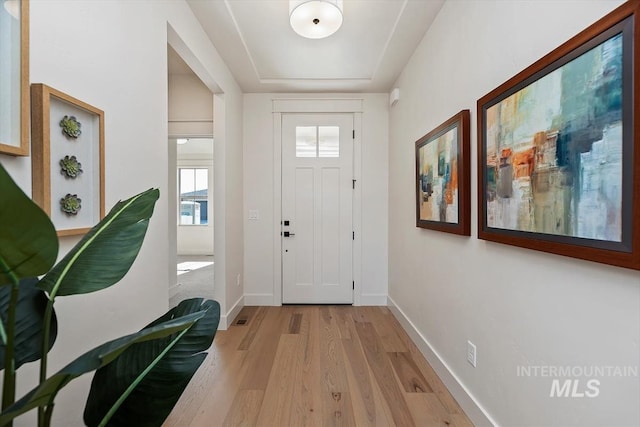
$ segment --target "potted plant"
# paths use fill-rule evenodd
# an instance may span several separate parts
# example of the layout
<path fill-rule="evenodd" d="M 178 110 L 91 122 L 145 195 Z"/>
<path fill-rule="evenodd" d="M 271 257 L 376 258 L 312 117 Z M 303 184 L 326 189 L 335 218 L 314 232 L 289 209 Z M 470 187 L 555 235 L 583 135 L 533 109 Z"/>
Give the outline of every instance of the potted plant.
<path fill-rule="evenodd" d="M 140 249 L 159 194 L 158 189 L 151 189 L 120 202 L 70 250 L 62 260 L 54 265 L 58 252 L 58 241 L 55 229 L 49 218 L 16 184 L 0 164 L 0 330 L 0 366 L 4 371 L 0 426 L 11 425 L 15 417 L 38 408 L 38 427 L 50 426 L 56 396 L 61 389 L 78 376 L 95 371 L 84 413 L 84 422 L 90 426 L 159 426 L 167 417 L 194 374 L 206 357 L 205 351 L 210 347 L 219 323 L 220 309 L 218 302 L 197 298 L 186 300 L 139 331 L 105 343 L 81 355 L 52 376 L 47 374 L 47 353 L 54 345 L 57 333 L 57 325 L 54 307 L 56 298 L 98 291 L 115 284 L 128 272 Z M 25 363 L 40 360 L 40 383 L 19 400 L 15 400 L 16 372 Z"/>

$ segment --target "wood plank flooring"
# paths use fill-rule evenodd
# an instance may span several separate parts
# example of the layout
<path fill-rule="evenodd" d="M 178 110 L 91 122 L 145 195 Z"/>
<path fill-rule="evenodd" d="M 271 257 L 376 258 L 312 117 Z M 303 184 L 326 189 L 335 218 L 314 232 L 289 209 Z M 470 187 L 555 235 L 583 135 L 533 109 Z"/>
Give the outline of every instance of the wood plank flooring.
<path fill-rule="evenodd" d="M 219 331 L 206 359 L 164 425 L 168 427 L 261 426 L 270 427 L 327 426 L 468 427 L 472 424 L 394 317 L 386 307 L 316 306 L 284 306 L 280 307 L 245 307 L 227 331 Z"/>

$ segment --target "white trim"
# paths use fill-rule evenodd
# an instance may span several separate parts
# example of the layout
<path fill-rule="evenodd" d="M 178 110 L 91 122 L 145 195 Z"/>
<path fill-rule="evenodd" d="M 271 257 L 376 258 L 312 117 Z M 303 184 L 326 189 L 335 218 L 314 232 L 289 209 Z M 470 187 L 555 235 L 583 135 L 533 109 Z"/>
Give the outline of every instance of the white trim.
<path fill-rule="evenodd" d="M 353 305 L 357 306 L 364 305 L 379 305 L 366 303 L 362 294 L 363 285 L 362 280 L 362 183 L 361 179 L 362 175 L 362 138 L 362 113 L 353 113 L 353 126 L 355 131 L 355 137 L 353 141 L 353 177 L 356 181 L 352 201 L 352 226 L 355 237 L 352 247 L 352 279 L 354 283 Z"/>
<path fill-rule="evenodd" d="M 372 76 L 372 81 L 374 77 L 375 78 L 380 69 L 383 60 L 387 52 L 392 39 L 397 36 L 398 30 L 398 26 L 408 3 L 408 0 L 404 0 L 402 5 L 400 11 L 397 16 L 392 29 L 386 41 L 378 60 Z"/>
<path fill-rule="evenodd" d="M 259 82 L 263 84 L 288 84 L 305 83 L 309 84 L 329 86 L 336 83 L 353 85 L 373 82 L 373 78 L 369 77 L 362 78 L 328 78 L 324 79 L 306 78 L 268 78 L 264 79 L 260 78 Z"/>
<path fill-rule="evenodd" d="M 243 32 L 242 32 L 234 14 L 230 4 L 228 0 L 224 0 L 226 8 L 231 18 L 235 28 L 242 43 L 246 53 L 249 59 L 253 69 L 256 77 L 260 80 L 260 75 L 250 50 L 244 36 Z"/>
<path fill-rule="evenodd" d="M 388 298 L 388 306 L 391 311 L 416 345 L 422 354 L 433 368 L 444 384 L 463 409 L 465 413 L 476 426 L 498 426 L 498 425 L 464 385 L 433 347 L 390 296 Z"/>
<path fill-rule="evenodd" d="M 274 196 L 274 235 L 274 262 L 273 269 L 274 273 L 273 284 L 273 299 L 271 305 L 278 306 L 282 305 L 282 241 L 280 233 L 282 228 L 280 223 L 282 216 L 282 156 L 281 147 L 282 143 L 281 139 L 282 133 L 282 113 L 273 113 L 273 122 L 274 172 L 273 180 Z"/>
<path fill-rule="evenodd" d="M 237 316 L 241 310 L 244 306 L 244 296 L 241 296 L 235 303 L 232 308 L 228 311 L 226 315 L 221 315 L 219 326 L 218 330 L 227 330 L 231 323 Z"/>
<path fill-rule="evenodd" d="M 244 302 L 245 306 L 269 306 L 273 305 L 274 299 L 274 294 L 244 294 Z"/>
<path fill-rule="evenodd" d="M 386 294 L 362 294 L 359 299 L 360 301 L 359 305 L 364 306 L 388 306 L 387 298 L 388 298 Z"/>
<path fill-rule="evenodd" d="M 363 99 L 353 98 L 338 99 L 334 98 L 274 98 L 272 104 L 274 113 L 359 113 L 363 111 Z"/>

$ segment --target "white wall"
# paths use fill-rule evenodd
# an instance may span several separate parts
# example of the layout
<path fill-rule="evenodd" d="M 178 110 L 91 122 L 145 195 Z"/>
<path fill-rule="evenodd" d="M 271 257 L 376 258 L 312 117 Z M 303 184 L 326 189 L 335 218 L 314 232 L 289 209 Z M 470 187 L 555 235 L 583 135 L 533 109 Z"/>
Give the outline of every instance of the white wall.
<path fill-rule="evenodd" d="M 245 302 L 249 305 L 282 303 L 274 300 L 274 286 L 282 286 L 274 283 L 274 233 L 280 226 L 280 218 L 274 218 L 274 195 L 274 154 L 274 147 L 273 112 L 272 99 L 277 98 L 354 98 L 363 99 L 362 127 L 362 178 L 360 183 L 362 194 L 362 272 L 361 299 L 364 304 L 383 304 L 387 293 L 387 247 L 388 165 L 387 161 L 388 145 L 388 96 L 384 94 L 244 94 L 244 209 L 243 213 L 245 234 Z M 258 221 L 247 221 L 248 210 L 259 210 L 260 217 Z"/>
<path fill-rule="evenodd" d="M 175 216 L 171 222 L 168 213 L 167 84 L 167 35 L 169 23 L 173 32 L 184 42 L 183 50 L 188 50 L 191 62 L 196 62 L 209 87 L 215 82 L 224 99 L 223 110 L 225 136 L 216 142 L 225 156 L 219 160 L 226 173 L 219 184 L 223 186 L 221 197 L 242 193 L 242 99 L 240 89 L 185 2 L 148 0 L 130 1 L 91 1 L 35 0 L 31 3 L 31 81 L 45 83 L 104 110 L 106 119 L 106 203 L 109 208 L 118 200 L 152 187 L 160 187 L 161 194 L 146 239 L 136 263 L 122 282 L 104 291 L 88 295 L 59 298 L 56 305 L 60 333 L 50 356 L 50 373 L 54 372 L 81 353 L 107 340 L 135 331 L 166 311 L 168 303 L 169 224 L 175 228 Z M 54 426 L 82 426 L 81 416 L 91 376 L 86 376 L 74 382 L 59 395 L 54 416 Z M 242 271 L 242 222 L 231 219 L 228 223 L 239 238 L 230 242 L 218 241 L 226 253 L 226 265 L 215 272 L 224 278 L 226 266 L 233 273 Z M 30 158 L 0 157 L 0 161 L 29 195 L 31 189 Z M 30 389 L 36 376 L 37 366 L 32 365 L 19 371 L 19 395 Z M 221 202 L 227 218 L 241 217 L 241 205 L 232 196 Z M 220 287 L 220 301 L 224 314 L 228 305 L 225 297 L 236 298 L 242 287 L 236 287 L 234 278 L 233 289 L 227 292 L 228 283 Z M 61 241 L 62 253 L 70 248 L 78 239 L 66 238 Z M 15 425 L 35 425 L 32 416 L 25 416 Z M 225 226 L 225 215 L 221 215 L 221 228 Z"/>
<path fill-rule="evenodd" d="M 194 74 L 170 74 L 168 82 L 168 128 L 169 136 L 184 138 L 189 137 L 213 137 L 213 95 L 207 86 Z M 177 232 L 177 253 L 181 255 L 214 255 L 213 191 L 214 178 L 213 171 L 213 139 L 193 139 L 187 144 L 177 146 L 178 166 L 193 167 L 205 167 L 209 169 L 209 195 L 208 212 L 209 224 L 195 227 L 178 225 Z"/>
<path fill-rule="evenodd" d="M 195 74 L 191 75 L 170 75 L 168 83 L 169 105 L 168 111 L 169 127 L 169 135 L 179 137 L 200 136 L 204 137 L 213 135 L 213 95 L 211 92 Z"/>
<path fill-rule="evenodd" d="M 236 284 L 236 276 L 243 271 L 243 231 L 241 218 L 242 210 L 242 200 L 237 195 L 242 193 L 242 93 L 233 76 L 197 22 L 192 22 L 185 24 L 193 26 L 202 37 L 185 37 L 186 33 L 173 25 L 173 20 L 169 20 L 168 39 L 171 46 L 205 85 L 214 93 L 213 109 L 215 113 L 214 126 L 214 197 L 215 213 L 214 217 L 216 266 L 214 270 L 214 295 L 221 305 L 220 329 L 226 329 L 228 322 L 232 320 L 242 307 L 243 283 Z M 174 1 L 158 2 L 163 5 L 174 5 Z M 197 53 L 205 51 L 211 54 L 203 57 Z M 184 5 L 183 0 L 175 3 Z M 174 217 L 172 224 L 177 224 Z"/>
<path fill-rule="evenodd" d="M 244 286 L 242 276 L 244 265 L 243 253 L 244 247 L 243 208 L 243 148 L 242 144 L 243 132 L 242 126 L 243 108 L 242 96 L 229 96 L 225 93 L 224 98 L 226 127 L 225 128 L 225 139 L 234 142 L 225 144 L 224 159 L 224 167 L 225 190 L 223 206 L 224 212 L 224 222 L 220 221 L 220 203 L 218 193 L 220 186 L 216 185 L 214 189 L 216 193 L 214 202 L 217 206 L 214 220 L 216 257 L 216 265 L 220 267 L 220 252 L 217 248 L 221 247 L 217 242 L 222 232 L 224 243 L 224 256 L 225 276 L 223 280 L 217 276 L 219 268 L 215 269 L 214 284 L 225 283 L 225 301 L 224 316 L 221 320 L 221 328 L 227 326 L 239 312 L 243 305 Z M 219 179 L 218 169 L 221 163 L 219 158 L 220 148 L 219 132 L 216 127 L 218 123 L 214 121 L 214 149 L 216 154 L 214 168 L 215 180 Z M 220 110 L 214 100 L 214 111 L 219 112 Z M 233 122 L 233 126 L 228 125 Z"/>
<path fill-rule="evenodd" d="M 414 141 L 460 110 L 468 107 L 472 112 L 472 188 L 476 188 L 476 100 L 620 4 L 620 1 L 511 1 L 447 1 L 395 85 L 401 89 L 401 100 L 390 112 L 389 284 L 391 303 L 399 307 L 467 390 L 497 423 L 504 426 L 628 426 L 640 424 L 640 379 L 603 377 L 598 398 L 549 398 L 552 378 L 517 377 L 518 365 L 589 366 L 638 366 L 640 359 L 640 276 L 639 272 L 477 240 L 476 192 L 472 190 L 472 236 L 468 238 L 415 228 L 415 184 Z M 479 424 L 487 421 L 457 389 L 457 397 Z M 466 362 L 466 340 L 477 345 L 477 369 Z"/>

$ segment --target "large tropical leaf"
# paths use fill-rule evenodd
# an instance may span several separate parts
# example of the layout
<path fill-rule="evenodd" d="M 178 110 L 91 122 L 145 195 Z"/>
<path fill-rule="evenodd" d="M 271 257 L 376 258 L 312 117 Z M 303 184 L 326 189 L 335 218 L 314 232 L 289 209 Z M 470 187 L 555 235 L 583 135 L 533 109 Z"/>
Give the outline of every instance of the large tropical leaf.
<path fill-rule="evenodd" d="M 55 229 L 48 216 L 28 197 L 21 190 L 0 164 L 0 285 L 5 285 L 12 282 L 11 276 L 18 278 L 33 277 L 43 274 L 54 264 L 58 251 L 58 241 Z"/>
<path fill-rule="evenodd" d="M 44 314 L 48 299 L 43 291 L 36 288 L 37 278 L 21 279 L 19 290 L 19 296 L 16 307 L 16 337 L 14 353 L 15 369 L 28 362 L 39 360 L 42 356 L 42 335 Z M 7 330 L 7 315 L 10 302 L 11 286 L 0 287 L 0 317 Z M 48 349 L 50 350 L 55 341 L 57 333 L 57 319 L 53 311 Z M 4 369 L 6 345 L 0 341 L 0 369 Z"/>
<path fill-rule="evenodd" d="M 56 373 L 0 414 L 0 425 L 4 426 L 16 417 L 34 408 L 53 404 L 55 397 L 60 390 L 75 378 L 104 366 L 110 363 L 129 347 L 134 344 L 165 337 L 187 329 L 207 314 L 204 310 L 167 321 L 133 334 L 122 337 L 106 343 L 82 355 Z"/>
<path fill-rule="evenodd" d="M 106 288 L 116 283 L 128 272 L 140 249 L 156 202 L 159 197 L 159 190 L 150 189 L 127 200 L 118 202 L 104 219 L 92 228 L 74 248 L 51 270 L 41 280 L 37 287 L 48 292 L 51 297 L 92 292 Z"/>
<path fill-rule="evenodd" d="M 160 426 L 174 407 L 190 380 L 206 357 L 205 351 L 210 347 L 218 327 L 220 316 L 220 305 L 215 301 L 196 298 L 184 301 L 147 327 L 151 327 L 170 318 L 206 309 L 206 315 L 189 329 L 180 334 L 176 334 L 160 339 L 137 344 L 130 347 L 112 363 L 96 371 L 93 379 L 84 414 L 85 423 L 89 426 L 107 425 L 112 426 Z"/>

